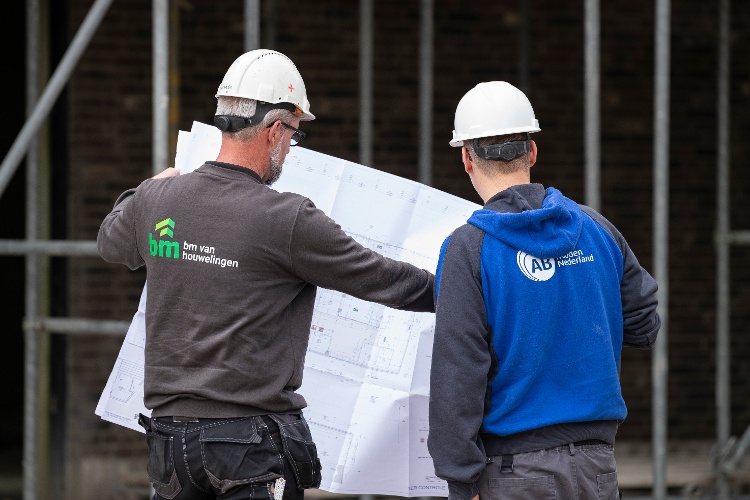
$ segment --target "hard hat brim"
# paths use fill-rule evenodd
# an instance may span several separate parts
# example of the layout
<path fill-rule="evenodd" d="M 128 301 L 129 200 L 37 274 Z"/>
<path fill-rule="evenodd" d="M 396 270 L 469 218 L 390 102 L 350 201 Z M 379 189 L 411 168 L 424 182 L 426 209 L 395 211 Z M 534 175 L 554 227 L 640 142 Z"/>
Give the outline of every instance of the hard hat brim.
<path fill-rule="evenodd" d="M 302 121 L 311 121 L 316 119 L 315 115 L 309 112 L 302 111 L 298 106 L 297 108 L 298 112 L 295 112 L 295 116 L 299 116 L 301 122 Z"/>
<path fill-rule="evenodd" d="M 463 136 L 455 137 L 457 135 L 454 129 L 454 138 L 448 143 L 453 147 L 461 147 L 464 145 L 464 141 L 477 138 L 490 137 L 515 134 L 520 133 L 535 133 L 541 131 L 537 120 L 534 118 L 534 123 L 530 126 L 526 126 L 478 132 L 473 134 L 464 134 Z"/>

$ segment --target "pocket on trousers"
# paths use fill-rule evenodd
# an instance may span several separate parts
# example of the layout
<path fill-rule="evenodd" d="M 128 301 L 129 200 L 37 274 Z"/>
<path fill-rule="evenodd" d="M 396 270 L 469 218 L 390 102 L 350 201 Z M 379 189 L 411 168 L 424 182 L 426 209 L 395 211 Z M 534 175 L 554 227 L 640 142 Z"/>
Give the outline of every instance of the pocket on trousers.
<path fill-rule="evenodd" d="M 619 495 L 617 473 L 613 472 L 611 473 L 601 474 L 597 475 L 598 498 L 601 500 L 619 500 Z"/>
<path fill-rule="evenodd" d="M 492 478 L 489 480 L 490 500 L 525 500 L 529 499 L 542 500 L 557 500 L 554 476 L 539 476 L 541 477 L 523 478 Z"/>
<path fill-rule="evenodd" d="M 161 496 L 167 499 L 173 499 L 181 490 L 181 486 L 175 470 L 174 463 L 173 438 L 170 436 L 165 436 L 153 431 L 147 431 L 146 436 L 149 451 L 147 469 L 149 479 L 153 486 L 155 491 Z"/>
<path fill-rule="evenodd" d="M 245 418 L 202 429 L 200 439 L 204 468 L 212 485 L 224 493 L 237 486 L 260 482 L 267 482 L 282 476 L 282 465 L 270 439 L 263 439 L 258 432 L 253 418 Z"/>
<path fill-rule="evenodd" d="M 269 415 L 279 426 L 285 456 L 292 466 L 299 489 L 319 488 L 321 481 L 321 465 L 317 453 L 317 449 L 314 443 L 308 426 L 304 418 L 300 415 Z"/>

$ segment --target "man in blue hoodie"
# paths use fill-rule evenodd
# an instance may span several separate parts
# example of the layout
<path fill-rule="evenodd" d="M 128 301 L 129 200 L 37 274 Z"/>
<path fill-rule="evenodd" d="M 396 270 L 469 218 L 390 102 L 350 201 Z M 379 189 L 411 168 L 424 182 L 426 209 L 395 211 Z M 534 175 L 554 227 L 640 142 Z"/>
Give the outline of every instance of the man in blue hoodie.
<path fill-rule="evenodd" d="M 537 160 L 537 146 L 528 134 L 541 130 L 528 100 L 522 92 L 506 82 L 484 82 L 465 94 L 456 110 L 452 146 L 460 147 L 465 170 L 485 205 L 449 237 L 442 246 L 437 272 L 436 326 L 431 375 L 429 450 L 438 476 L 448 481 L 450 500 L 488 499 L 595 498 L 619 498 L 613 447 L 616 433 L 627 412 L 620 388 L 619 373 L 622 346 L 651 349 L 661 324 L 656 311 L 656 282 L 640 265 L 620 232 L 600 214 L 565 197 L 560 191 L 530 183 L 530 169 Z"/>

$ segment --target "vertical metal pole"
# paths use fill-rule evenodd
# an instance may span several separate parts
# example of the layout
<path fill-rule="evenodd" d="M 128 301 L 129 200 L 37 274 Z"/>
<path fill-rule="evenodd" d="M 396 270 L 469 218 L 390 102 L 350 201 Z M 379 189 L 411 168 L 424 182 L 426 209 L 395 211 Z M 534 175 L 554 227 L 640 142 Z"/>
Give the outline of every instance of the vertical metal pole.
<path fill-rule="evenodd" d="M 654 208 L 654 240 L 653 245 L 655 276 L 659 286 L 657 294 L 658 310 L 662 323 L 660 333 L 655 346 L 652 360 L 653 412 L 653 498 L 659 500 L 666 499 L 667 423 L 667 406 L 669 298 L 668 252 L 669 244 L 669 174 L 670 88 L 670 0 L 656 0 L 655 65 L 654 140 L 654 179 L 653 186 Z"/>
<path fill-rule="evenodd" d="M 244 0 L 244 49 L 246 52 L 260 48 L 260 0 Z"/>
<path fill-rule="evenodd" d="M 519 0 L 520 19 L 519 28 L 518 72 L 518 87 L 528 96 L 530 95 L 529 82 L 529 66 L 528 62 L 529 58 L 528 54 L 529 38 L 529 0 Z"/>
<path fill-rule="evenodd" d="M 360 147 L 360 163 L 369 166 L 373 166 L 373 118 L 372 114 L 373 100 L 372 80 L 373 76 L 373 0 L 360 0 L 360 59 L 359 63 L 360 111 L 359 137 Z"/>
<path fill-rule="evenodd" d="M 276 0 L 263 0 L 263 16 L 265 20 L 264 33 L 264 48 L 273 49 L 276 44 Z"/>
<path fill-rule="evenodd" d="M 169 0 L 152 0 L 152 56 L 153 72 L 152 79 L 153 83 L 152 94 L 153 117 L 152 148 L 152 173 L 156 174 L 169 166 L 168 154 L 169 150 L 169 19 L 170 15 Z"/>
<path fill-rule="evenodd" d="M 37 477 L 39 468 L 37 450 L 39 432 L 37 415 L 39 403 L 37 390 L 39 379 L 38 375 L 39 353 L 39 332 L 32 328 L 24 329 L 25 360 L 24 379 L 24 429 L 23 452 L 23 500 L 35 500 L 37 496 Z M 27 65 L 26 74 L 26 105 L 27 117 L 33 112 L 38 96 L 40 66 L 39 68 L 40 8 L 39 0 L 26 0 L 27 43 L 26 56 Z M 38 162 L 38 139 L 35 134 L 30 140 L 27 154 L 26 225 L 26 238 L 34 241 L 38 236 L 38 202 L 37 198 Z M 38 288 L 38 267 L 39 257 L 35 255 L 26 255 L 25 316 L 27 320 L 37 319 L 39 315 L 37 298 Z"/>
<path fill-rule="evenodd" d="M 153 112 L 152 171 L 155 174 L 165 169 L 169 164 L 168 154 L 169 146 L 168 128 L 169 122 L 169 0 L 152 0 L 153 18 L 152 31 L 153 79 L 152 98 Z"/>
<path fill-rule="evenodd" d="M 730 0 L 720 0 L 719 5 L 718 76 L 718 95 L 717 124 L 718 128 L 717 153 L 717 236 L 716 308 L 716 411 L 717 427 L 716 431 L 717 449 L 721 452 L 725 447 L 730 437 L 731 429 L 730 368 L 730 275 L 729 271 L 730 259 L 730 245 L 728 238 L 730 227 L 730 192 L 729 185 L 730 167 L 729 144 L 729 99 L 730 51 L 729 38 L 730 16 Z M 719 500 L 726 500 L 730 498 L 730 480 L 720 468 L 716 468 Z"/>
<path fill-rule="evenodd" d="M 26 86 L 26 111 L 28 116 L 32 113 L 39 96 L 41 66 L 40 61 L 40 44 L 39 40 L 41 36 L 40 23 L 40 0 L 27 0 L 27 52 L 26 57 L 27 63 Z M 30 140 L 27 155 L 27 165 L 26 182 L 27 186 L 26 199 L 26 239 L 32 241 L 37 240 L 39 236 L 39 192 L 38 188 L 39 176 L 39 135 L 37 134 Z M 27 319 L 35 320 L 39 312 L 34 310 L 36 306 L 36 290 L 31 290 L 27 285 L 26 290 L 26 305 L 27 317 L 31 309 L 33 316 Z M 30 268 L 29 263 L 34 263 L 35 259 L 34 255 L 27 255 L 27 274 Z M 32 283 L 38 282 L 35 273 L 29 273 L 26 278 L 33 278 Z"/>
<path fill-rule="evenodd" d="M 433 52 L 434 14 L 433 0 L 421 0 L 420 18 L 419 83 L 418 91 L 419 96 L 419 182 L 430 186 L 433 180 L 432 151 L 433 116 Z"/>
<path fill-rule="evenodd" d="M 585 146 L 585 203 L 597 211 L 601 211 L 600 188 L 600 51 L 600 0 L 585 0 L 585 7 Z"/>
<path fill-rule="evenodd" d="M 181 76 L 179 63 L 180 31 L 180 11 L 181 7 L 180 2 L 176 1 L 169 4 L 168 35 L 168 54 L 167 59 L 168 96 L 167 117 L 168 115 L 167 135 L 167 157 L 168 163 L 166 166 L 172 166 L 176 151 L 180 118 L 180 86 Z"/>

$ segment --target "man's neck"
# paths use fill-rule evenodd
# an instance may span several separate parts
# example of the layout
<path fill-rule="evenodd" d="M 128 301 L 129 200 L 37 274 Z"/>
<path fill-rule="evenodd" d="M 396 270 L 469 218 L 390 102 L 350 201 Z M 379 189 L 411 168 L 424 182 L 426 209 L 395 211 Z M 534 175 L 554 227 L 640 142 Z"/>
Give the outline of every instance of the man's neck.
<path fill-rule="evenodd" d="M 509 188 L 515 186 L 530 183 L 530 177 L 528 172 L 517 172 L 507 175 L 500 175 L 490 178 L 484 177 L 479 183 L 475 183 L 475 188 L 482 199 L 485 203 L 496 194 Z"/>
<path fill-rule="evenodd" d="M 267 178 L 269 168 L 268 163 L 269 157 L 255 141 L 244 143 L 227 138 L 223 135 L 221 148 L 218 156 L 216 159 L 217 162 L 229 163 L 243 167 L 253 171 L 262 179 Z"/>

